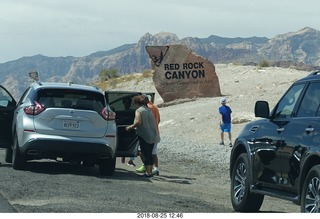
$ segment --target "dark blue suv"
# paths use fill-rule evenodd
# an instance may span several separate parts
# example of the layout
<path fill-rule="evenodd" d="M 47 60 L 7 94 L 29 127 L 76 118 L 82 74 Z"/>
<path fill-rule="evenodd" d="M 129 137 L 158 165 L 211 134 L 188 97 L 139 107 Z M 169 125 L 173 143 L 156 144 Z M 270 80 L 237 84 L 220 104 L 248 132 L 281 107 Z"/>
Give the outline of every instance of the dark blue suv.
<path fill-rule="evenodd" d="M 259 211 L 265 196 L 270 196 L 291 201 L 301 206 L 301 212 L 320 212 L 320 113 L 319 109 L 320 103 L 320 71 L 316 71 L 297 81 L 290 87 L 279 101 L 271 112 L 269 110 L 269 104 L 265 101 L 257 101 L 255 105 L 255 116 L 263 118 L 247 124 L 239 135 L 235 141 L 230 157 L 231 197 L 232 205 L 235 211 L 242 212 L 254 212 Z"/>

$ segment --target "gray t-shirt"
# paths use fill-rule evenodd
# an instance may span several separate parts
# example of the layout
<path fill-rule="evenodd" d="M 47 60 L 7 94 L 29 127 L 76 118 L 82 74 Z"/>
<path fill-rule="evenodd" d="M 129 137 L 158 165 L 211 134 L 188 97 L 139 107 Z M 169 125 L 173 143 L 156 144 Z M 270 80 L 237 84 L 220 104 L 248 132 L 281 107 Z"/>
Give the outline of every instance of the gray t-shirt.
<path fill-rule="evenodd" d="M 160 138 L 156 128 L 156 124 L 155 119 L 153 115 L 151 110 L 147 107 L 146 106 L 142 106 L 137 109 L 141 116 L 142 123 L 136 130 L 137 135 L 143 138 L 146 142 L 150 144 L 154 143 L 158 143 L 160 140 Z"/>

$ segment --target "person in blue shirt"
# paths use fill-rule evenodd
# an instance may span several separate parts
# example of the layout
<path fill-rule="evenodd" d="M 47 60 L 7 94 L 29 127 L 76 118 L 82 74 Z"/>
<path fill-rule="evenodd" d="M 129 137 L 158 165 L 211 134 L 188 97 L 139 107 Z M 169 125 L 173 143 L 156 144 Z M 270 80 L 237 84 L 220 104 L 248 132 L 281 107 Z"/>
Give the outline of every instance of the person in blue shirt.
<path fill-rule="evenodd" d="M 232 147 L 231 130 L 231 115 L 232 111 L 230 107 L 226 105 L 227 101 L 228 100 L 224 97 L 222 98 L 221 99 L 221 106 L 219 107 L 220 119 L 220 120 L 221 140 L 220 145 L 224 145 L 224 134 L 225 132 L 228 133 L 229 141 L 229 146 Z"/>

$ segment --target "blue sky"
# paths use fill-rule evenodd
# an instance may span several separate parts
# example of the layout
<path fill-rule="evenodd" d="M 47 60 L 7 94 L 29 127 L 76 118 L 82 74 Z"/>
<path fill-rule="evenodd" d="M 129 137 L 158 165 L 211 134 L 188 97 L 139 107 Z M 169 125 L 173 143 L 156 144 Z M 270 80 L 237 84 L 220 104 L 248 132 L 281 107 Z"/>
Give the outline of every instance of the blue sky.
<path fill-rule="evenodd" d="M 136 43 L 145 33 L 156 34 L 160 32 L 169 32 L 174 33 L 181 39 L 185 37 L 194 37 L 205 38 L 211 35 L 217 35 L 223 37 L 248 37 L 255 36 L 271 38 L 279 34 L 290 32 L 295 32 L 307 26 L 315 29 L 320 30 L 319 8 L 320 1 L 312 0 L 276 0 L 263 1 L 255 0 L 170 0 L 154 1 L 148 0 L 22 0 L 0 0 L 0 63 L 15 60 L 25 56 L 31 56 L 39 54 L 52 57 L 69 56 L 82 57 L 98 51 L 106 51 L 128 43 Z"/>

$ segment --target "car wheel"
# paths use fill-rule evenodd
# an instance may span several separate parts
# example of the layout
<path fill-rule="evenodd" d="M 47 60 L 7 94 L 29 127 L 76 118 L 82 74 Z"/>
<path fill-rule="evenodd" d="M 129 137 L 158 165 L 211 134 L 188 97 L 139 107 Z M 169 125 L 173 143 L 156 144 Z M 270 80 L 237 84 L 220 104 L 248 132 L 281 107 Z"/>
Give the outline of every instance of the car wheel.
<path fill-rule="evenodd" d="M 18 170 L 24 170 L 26 166 L 27 161 L 25 156 L 21 154 L 20 155 L 18 140 L 16 134 L 13 140 L 13 144 L 12 159 L 12 165 L 13 169 Z"/>
<path fill-rule="evenodd" d="M 306 179 L 304 183 L 302 191 L 301 204 L 301 212 L 312 213 L 319 213 L 320 211 L 320 165 L 317 165 L 312 168 L 311 169 L 307 175 Z"/>
<path fill-rule="evenodd" d="M 259 194 L 254 194 L 250 192 L 250 186 L 249 181 L 250 177 L 249 164 L 247 154 L 243 153 L 237 159 L 232 169 L 231 180 L 231 199 L 232 205 L 234 210 L 238 212 L 258 212 L 263 202 L 264 196 Z"/>
<path fill-rule="evenodd" d="M 112 176 L 114 173 L 115 172 L 116 158 L 111 158 L 113 159 L 101 159 L 99 165 L 99 170 L 101 175 Z"/>
<path fill-rule="evenodd" d="M 10 147 L 5 149 L 5 162 L 10 163 L 12 163 L 12 150 L 11 145 Z"/>

